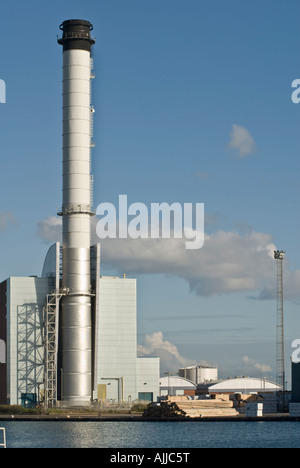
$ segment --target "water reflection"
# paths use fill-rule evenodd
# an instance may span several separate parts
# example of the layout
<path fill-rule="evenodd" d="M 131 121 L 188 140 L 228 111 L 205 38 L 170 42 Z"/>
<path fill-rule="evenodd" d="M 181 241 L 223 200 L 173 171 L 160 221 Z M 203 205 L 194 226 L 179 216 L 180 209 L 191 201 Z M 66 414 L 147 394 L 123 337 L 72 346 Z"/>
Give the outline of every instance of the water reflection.
<path fill-rule="evenodd" d="M 6 428 L 8 448 L 178 448 L 220 448 L 224 447 L 259 448 L 300 448 L 300 422 L 175 422 L 71 422 L 13 422 L 1 422 L 1 426 Z"/>

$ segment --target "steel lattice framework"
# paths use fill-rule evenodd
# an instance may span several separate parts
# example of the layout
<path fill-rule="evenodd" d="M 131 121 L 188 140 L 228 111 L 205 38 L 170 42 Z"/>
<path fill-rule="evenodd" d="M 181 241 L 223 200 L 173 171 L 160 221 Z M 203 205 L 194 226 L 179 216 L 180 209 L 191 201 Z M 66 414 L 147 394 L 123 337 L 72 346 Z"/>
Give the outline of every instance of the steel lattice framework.
<path fill-rule="evenodd" d="M 58 342 L 59 316 L 59 304 L 62 294 L 52 293 L 54 294 L 47 295 L 44 310 L 44 349 L 45 353 L 44 362 L 45 398 L 45 403 L 46 407 L 55 407 L 57 399 L 57 364 Z"/>
<path fill-rule="evenodd" d="M 42 320 L 42 311 L 36 303 L 26 303 L 18 307 L 17 314 L 17 379 L 18 399 L 21 404 L 21 393 L 34 393 L 39 394 L 39 387 L 43 381 L 43 373 L 44 361 L 43 357 Z"/>
<path fill-rule="evenodd" d="M 285 363 L 284 340 L 284 296 L 283 273 L 283 263 L 285 251 L 274 251 L 274 257 L 277 261 L 277 353 L 276 368 L 277 384 L 281 386 L 283 390 L 285 390 Z"/>

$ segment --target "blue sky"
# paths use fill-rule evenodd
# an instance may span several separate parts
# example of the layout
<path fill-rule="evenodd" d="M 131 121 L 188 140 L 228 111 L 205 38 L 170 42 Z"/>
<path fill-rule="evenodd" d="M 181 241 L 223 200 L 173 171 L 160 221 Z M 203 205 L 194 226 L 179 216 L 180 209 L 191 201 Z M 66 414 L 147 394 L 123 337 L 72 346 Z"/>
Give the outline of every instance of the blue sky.
<path fill-rule="evenodd" d="M 288 250 L 285 265 L 286 291 L 286 342 L 288 367 L 292 341 L 300 337 L 299 293 L 300 289 L 299 218 L 299 106 L 291 102 L 291 81 L 300 77 L 298 51 L 300 4 L 295 0 L 225 1 L 179 0 L 93 0 L 89 1 L 5 2 L 1 8 L 0 79 L 5 80 L 7 89 L 6 104 L 0 104 L 1 171 L 0 176 L 0 278 L 40 274 L 49 242 L 55 239 L 58 225 L 54 218 L 61 204 L 61 50 L 56 41 L 60 23 L 65 19 L 80 18 L 93 22 L 96 41 L 94 49 L 95 77 L 93 84 L 93 101 L 95 110 L 93 165 L 95 206 L 102 202 L 117 203 L 119 194 L 127 194 L 129 202 L 205 203 L 206 223 L 206 242 L 203 248 L 191 255 L 173 240 L 159 245 L 103 242 L 103 274 L 126 274 L 138 278 L 138 341 L 149 353 L 160 347 L 171 353 L 177 348 L 179 362 L 206 362 L 219 366 L 221 376 L 241 374 L 275 376 L 276 303 L 274 293 L 276 282 L 276 265 L 271 257 L 273 247 Z"/>

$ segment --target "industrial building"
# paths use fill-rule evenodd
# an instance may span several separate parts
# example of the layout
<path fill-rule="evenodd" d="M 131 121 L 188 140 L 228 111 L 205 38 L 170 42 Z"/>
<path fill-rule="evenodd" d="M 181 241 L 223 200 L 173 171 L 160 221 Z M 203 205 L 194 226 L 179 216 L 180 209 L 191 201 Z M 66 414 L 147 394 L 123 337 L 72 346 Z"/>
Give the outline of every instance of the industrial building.
<path fill-rule="evenodd" d="M 159 384 L 160 387 L 159 396 L 178 396 L 182 395 L 191 394 L 195 395 L 196 390 L 197 388 L 196 384 L 189 380 L 185 378 L 178 376 L 173 376 L 169 375 L 171 376 L 164 377 L 160 379 Z"/>
<path fill-rule="evenodd" d="M 0 344 L 5 347 L 5 362 L 0 363 L 0 404 L 21 404 L 26 401 L 37 402 L 43 397 L 47 406 L 55 406 L 59 403 L 64 406 L 89 406 L 93 400 L 130 401 L 138 399 L 152 401 L 157 398 L 159 391 L 159 358 L 137 358 L 136 299 L 136 280 L 132 279 L 100 276 L 100 244 L 91 246 L 91 218 L 94 214 L 92 204 L 92 188 L 91 157 L 94 109 L 91 103 L 91 85 L 93 63 L 91 57 L 91 49 L 95 42 L 91 35 L 93 27 L 87 20 L 67 20 L 60 27 L 62 34 L 58 41 L 63 48 L 63 197 L 60 215 L 63 221 L 63 243 L 52 245 L 46 257 L 41 277 L 19 278 L 11 277 L 0 284 Z"/>
<path fill-rule="evenodd" d="M 283 389 L 275 383 L 263 378 L 238 377 L 224 380 L 214 381 L 201 381 L 197 384 L 190 379 L 179 376 L 174 376 L 170 375 L 160 379 L 160 396 L 167 395 L 171 395 L 175 396 L 186 395 L 198 397 L 207 395 L 228 394 L 275 394 Z"/>
<path fill-rule="evenodd" d="M 244 394 L 259 393 L 275 393 L 282 390 L 282 387 L 275 383 L 263 378 L 238 377 L 224 380 L 208 387 L 208 393 L 213 394 L 222 393 L 220 394 L 229 393 L 233 394 L 236 393 Z"/>
<path fill-rule="evenodd" d="M 41 277 L 16 278 L 12 277 L 0 284 L 0 338 L 6 345 L 6 362 L 0 364 L 0 404 L 21 404 L 24 396 L 38 402 L 45 392 L 45 364 L 47 360 L 45 344 L 47 330 L 44 326 L 48 302 L 57 297 L 53 294 L 60 270 L 52 270 L 51 266 L 59 265 L 60 247 L 57 243 L 49 249 Z M 155 401 L 159 393 L 159 358 L 137 357 L 137 336 L 136 279 L 109 277 L 99 277 L 99 289 L 98 322 L 95 331 L 95 351 L 93 400 L 109 400 L 115 402 L 139 400 Z M 61 364 L 61 350 L 58 343 L 57 356 L 58 367 L 57 377 L 58 399 L 63 398 L 63 385 L 60 391 L 60 383 L 64 373 Z"/>

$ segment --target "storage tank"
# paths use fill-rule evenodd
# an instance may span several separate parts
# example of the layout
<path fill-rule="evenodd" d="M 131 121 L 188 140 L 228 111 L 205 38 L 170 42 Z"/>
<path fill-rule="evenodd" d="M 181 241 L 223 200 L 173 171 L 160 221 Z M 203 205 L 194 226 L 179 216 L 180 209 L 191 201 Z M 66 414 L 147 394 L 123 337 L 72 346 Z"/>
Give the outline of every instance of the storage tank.
<path fill-rule="evenodd" d="M 218 380 L 218 369 L 216 368 L 197 365 L 179 369 L 179 376 L 187 379 L 193 382 L 197 385 L 208 382 L 210 382 Z"/>

